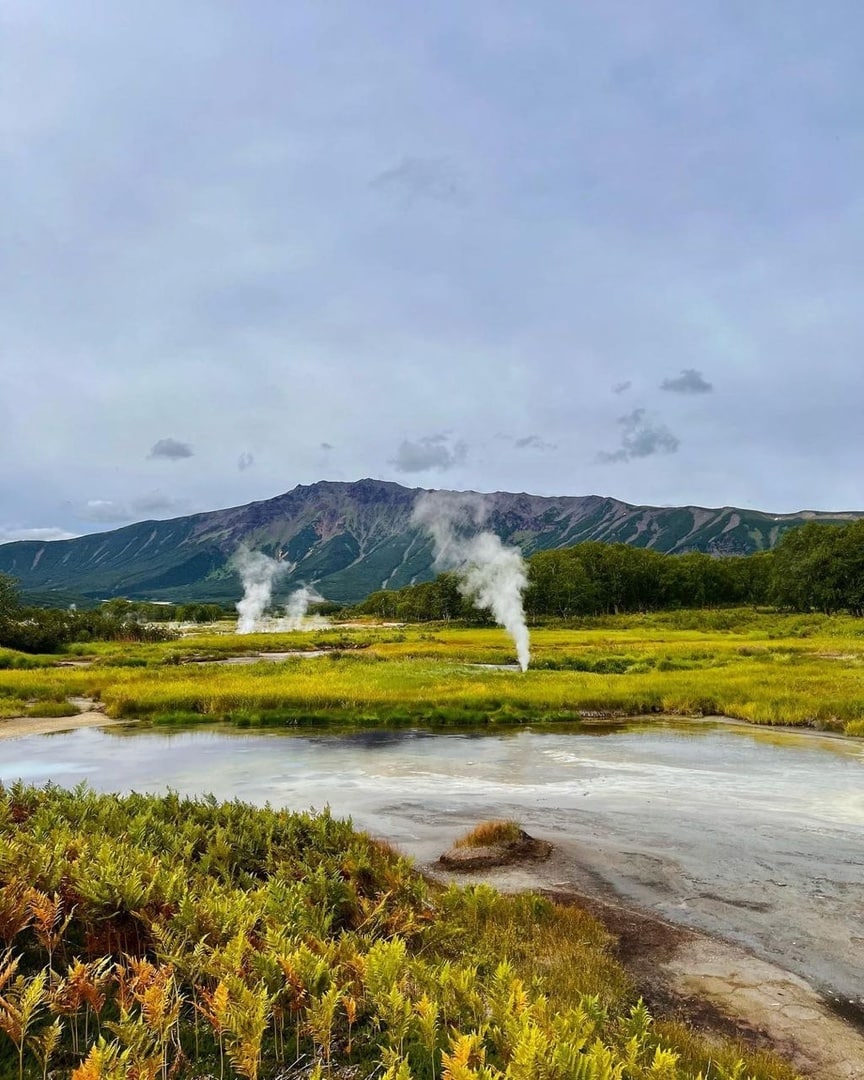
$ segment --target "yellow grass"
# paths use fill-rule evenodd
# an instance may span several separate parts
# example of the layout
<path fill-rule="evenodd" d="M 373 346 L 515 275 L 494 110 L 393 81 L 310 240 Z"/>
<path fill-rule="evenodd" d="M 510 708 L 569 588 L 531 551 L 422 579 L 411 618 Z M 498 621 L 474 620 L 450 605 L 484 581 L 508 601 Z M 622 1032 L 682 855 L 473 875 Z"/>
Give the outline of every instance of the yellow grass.
<path fill-rule="evenodd" d="M 179 644 L 95 647 L 91 668 L 0 669 L 0 716 L 39 702 L 62 702 L 72 695 L 98 698 L 111 716 L 168 719 L 230 719 L 244 723 L 297 723 L 334 720 L 367 723 L 478 723 L 575 719 L 582 715 L 721 714 L 761 724 L 807 725 L 861 735 L 864 731 L 864 624 L 852 619 L 765 615 L 747 613 L 697 613 L 597 621 L 573 628 L 543 627 L 532 632 L 532 667 L 527 673 L 470 666 L 513 661 L 512 645 L 501 630 L 434 626 L 387 629 L 371 627 L 319 634 L 200 637 Z M 250 648 L 277 650 L 339 645 L 329 656 L 237 667 L 177 662 L 214 650 L 216 639 L 219 655 L 247 653 Z"/>
<path fill-rule="evenodd" d="M 453 846 L 457 848 L 469 848 L 486 847 L 494 845 L 511 843 L 520 839 L 522 830 L 517 822 L 510 820 L 490 820 L 478 824 L 468 833 L 456 840 Z"/>

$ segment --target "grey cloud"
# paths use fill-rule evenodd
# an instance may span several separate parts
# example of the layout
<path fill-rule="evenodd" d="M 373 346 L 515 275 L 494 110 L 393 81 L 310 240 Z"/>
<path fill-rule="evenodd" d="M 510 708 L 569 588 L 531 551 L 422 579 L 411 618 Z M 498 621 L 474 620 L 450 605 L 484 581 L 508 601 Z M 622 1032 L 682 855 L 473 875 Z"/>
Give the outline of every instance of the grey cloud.
<path fill-rule="evenodd" d="M 612 388 L 612 392 L 618 395 L 622 394 L 629 390 L 632 386 L 632 381 L 626 380 L 615 384 Z"/>
<path fill-rule="evenodd" d="M 250 452 L 244 452 L 239 455 L 237 463 L 237 467 L 239 471 L 244 471 L 250 468 L 254 465 L 255 461 L 254 455 Z"/>
<path fill-rule="evenodd" d="M 691 368 L 682 370 L 680 376 L 673 378 L 667 378 L 660 385 L 661 390 L 685 394 L 698 394 L 709 393 L 713 391 L 713 384 L 706 381 L 700 371 Z"/>
<path fill-rule="evenodd" d="M 153 459 L 163 458 L 170 460 L 177 460 L 192 457 L 194 452 L 191 446 L 187 443 L 171 438 L 164 438 L 157 441 L 153 446 L 148 454 L 148 458 Z"/>
<path fill-rule="evenodd" d="M 549 451 L 558 449 L 557 444 L 546 441 L 536 434 L 532 434 L 524 437 L 516 438 L 513 444 L 517 449 L 535 449 L 543 451 Z"/>
<path fill-rule="evenodd" d="M 456 203 L 465 201 L 467 194 L 463 181 L 448 158 L 405 156 L 398 164 L 379 173 L 369 184 L 374 189 L 395 194 L 404 204 L 409 205 L 417 200 L 429 200 L 447 203 Z"/>
<path fill-rule="evenodd" d="M 647 417 L 645 409 L 637 408 L 630 413 L 619 418 L 618 423 L 621 427 L 621 445 L 615 452 L 600 451 L 595 458 L 600 463 L 619 463 L 648 457 L 658 454 L 670 454 L 677 451 L 680 444 L 678 438 L 673 435 L 666 426 Z"/>
<path fill-rule="evenodd" d="M 133 516 L 141 514 L 152 515 L 181 514 L 188 506 L 187 501 L 183 499 L 176 499 L 156 491 L 136 498 L 131 501 L 130 506 Z"/>
<path fill-rule="evenodd" d="M 2 47 L 0 270 L 0 413 L 0 505 L 7 525 L 85 527 L 74 512 L 93 495 L 125 504 L 171 472 L 171 494 L 208 509 L 246 502 L 250 478 L 235 466 L 239 450 L 256 446 L 255 493 L 263 497 L 296 483 L 398 472 L 385 463 L 401 442 L 452 426 L 471 443 L 467 467 L 406 478 L 460 480 L 472 488 L 582 494 L 593 481 L 568 454 L 513 449 L 513 438 L 535 432 L 565 448 L 578 439 L 584 457 L 622 448 L 616 417 L 640 404 L 675 403 L 682 451 L 616 467 L 614 495 L 631 502 L 759 505 L 773 510 L 860 507 L 864 441 L 836 439 L 837 428 L 857 429 L 864 309 L 855 286 L 864 167 L 859 145 L 861 3 L 791 4 L 780 35 L 773 4 L 628 5 L 551 5 L 413 5 L 397 20 L 388 6 L 292 4 L 211 4 L 204 20 L 196 4 L 8 0 Z M 701 398 L 658 389 L 698 361 L 723 383 Z M 154 429 L 193 443 L 195 461 L 145 460 Z M 578 66 L 561 41 L 584 43 Z M 790 43 L 807 42 L 806 54 L 790 60 Z M 616 397 L 608 377 L 634 383 Z"/>
<path fill-rule="evenodd" d="M 400 472 L 410 473 L 434 470 L 445 471 L 465 463 L 469 447 L 462 440 L 451 443 L 447 435 L 437 434 L 420 438 L 415 441 L 403 440 L 398 449 L 396 457 L 389 462 Z"/>

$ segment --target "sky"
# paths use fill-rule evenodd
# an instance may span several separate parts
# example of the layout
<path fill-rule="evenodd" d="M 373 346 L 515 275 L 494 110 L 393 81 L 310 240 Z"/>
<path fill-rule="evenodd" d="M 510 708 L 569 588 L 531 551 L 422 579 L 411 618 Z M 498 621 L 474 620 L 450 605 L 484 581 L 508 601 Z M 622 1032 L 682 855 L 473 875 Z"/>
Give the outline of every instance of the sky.
<path fill-rule="evenodd" d="M 120 5 L 114 0 L 0 0 L 0 539 L 66 536 L 269 498 L 300 484 L 372 476 L 413 486 L 610 496 L 645 505 L 738 505 L 780 513 L 803 509 L 863 509 L 864 296 L 864 7 L 856 0 L 649 0 L 400 3 L 395 0 L 191 0 Z"/>

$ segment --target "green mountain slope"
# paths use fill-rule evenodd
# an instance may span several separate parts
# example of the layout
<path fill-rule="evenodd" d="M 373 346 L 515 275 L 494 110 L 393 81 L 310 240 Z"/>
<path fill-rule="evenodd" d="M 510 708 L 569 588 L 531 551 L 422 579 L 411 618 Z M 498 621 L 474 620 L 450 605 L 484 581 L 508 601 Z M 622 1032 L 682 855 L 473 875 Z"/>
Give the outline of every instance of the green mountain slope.
<path fill-rule="evenodd" d="M 296 568 L 280 582 L 280 597 L 301 582 L 314 582 L 321 593 L 332 600 L 353 602 L 382 587 L 395 588 L 434 577 L 430 539 L 411 524 L 411 512 L 421 490 L 367 479 L 352 483 L 319 482 L 262 502 L 165 521 L 142 522 L 111 531 L 63 541 L 21 541 L 0 545 L 0 571 L 17 577 L 24 592 L 41 596 L 104 598 L 114 596 L 174 600 L 236 600 L 243 590 L 229 560 L 242 542 L 273 555 L 279 552 Z M 667 552 L 698 550 L 721 554 L 747 553 L 772 547 L 784 530 L 812 519 L 841 523 L 864 515 L 859 513 L 776 515 L 732 508 L 710 509 L 695 507 L 661 508 L 641 507 L 598 496 L 546 497 L 500 492 L 488 495 L 488 526 L 528 554 L 544 549 L 569 546 L 588 539 L 631 544 Z"/>

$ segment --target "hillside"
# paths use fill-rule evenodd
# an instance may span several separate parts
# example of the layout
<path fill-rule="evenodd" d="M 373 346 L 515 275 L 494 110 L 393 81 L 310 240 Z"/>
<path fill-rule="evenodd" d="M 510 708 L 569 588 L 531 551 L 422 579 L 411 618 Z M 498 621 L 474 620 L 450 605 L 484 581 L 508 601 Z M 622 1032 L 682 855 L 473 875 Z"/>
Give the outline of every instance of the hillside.
<path fill-rule="evenodd" d="M 412 507 L 422 489 L 409 489 L 394 483 L 366 479 L 351 483 L 321 482 L 243 506 L 163 521 L 147 521 L 106 532 L 60 541 L 21 541 L 0 545 L 0 572 L 15 576 L 26 594 L 38 595 L 43 602 L 55 594 L 59 602 L 72 595 L 91 598 L 118 596 L 173 600 L 236 600 L 243 591 L 229 561 L 241 542 L 275 555 L 280 549 L 297 568 L 281 582 L 280 596 L 300 582 L 315 582 L 320 592 L 330 599 L 353 602 L 382 587 L 395 588 L 434 577 L 431 540 L 411 524 Z M 570 546 L 584 540 L 622 542 L 666 552 L 697 550 L 720 554 L 743 554 L 772 547 L 784 530 L 813 519 L 837 523 L 864 516 L 858 513 L 775 515 L 742 509 L 687 507 L 659 508 L 632 505 L 600 496 L 546 497 L 500 492 L 489 495 L 489 526 L 528 554 L 544 549 Z"/>

